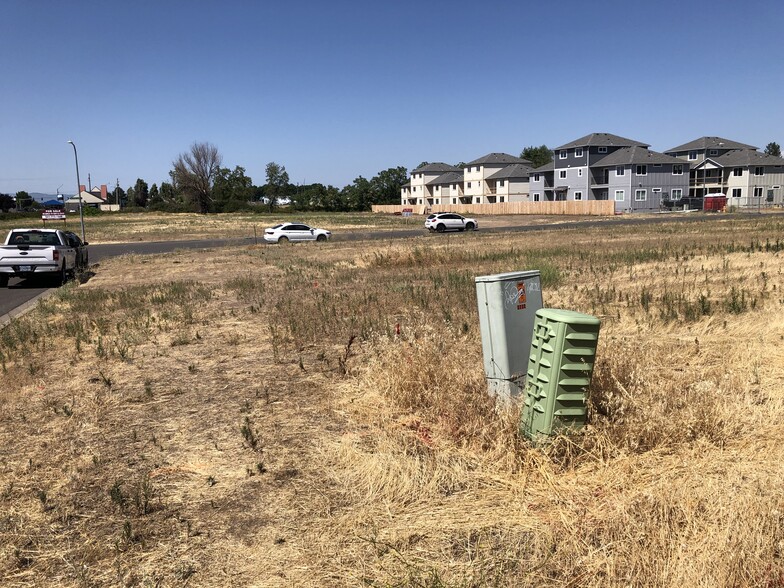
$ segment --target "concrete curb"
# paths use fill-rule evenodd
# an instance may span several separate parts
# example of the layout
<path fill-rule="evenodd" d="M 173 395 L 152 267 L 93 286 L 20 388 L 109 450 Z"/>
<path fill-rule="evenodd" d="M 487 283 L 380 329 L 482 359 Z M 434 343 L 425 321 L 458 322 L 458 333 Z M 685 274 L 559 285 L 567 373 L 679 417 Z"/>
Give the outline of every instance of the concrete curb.
<path fill-rule="evenodd" d="M 52 295 L 58 290 L 55 288 L 50 288 L 7 313 L 7 314 L 0 316 L 0 329 L 4 328 L 14 320 L 25 314 L 34 308 L 37 303 L 42 299 Z"/>

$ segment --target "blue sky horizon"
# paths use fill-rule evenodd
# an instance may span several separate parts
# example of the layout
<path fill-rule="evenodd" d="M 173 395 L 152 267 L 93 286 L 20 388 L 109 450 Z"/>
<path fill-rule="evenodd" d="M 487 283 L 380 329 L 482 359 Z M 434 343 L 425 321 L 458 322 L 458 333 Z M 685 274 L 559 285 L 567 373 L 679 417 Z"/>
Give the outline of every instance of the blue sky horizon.
<path fill-rule="evenodd" d="M 342 188 L 359 176 L 369 178 L 390 166 L 412 169 L 422 161 L 457 163 L 497 151 L 518 155 L 526 146 L 546 144 L 551 148 L 592 132 L 607 132 L 645 142 L 658 152 L 709 134 L 758 146 L 784 141 L 780 101 L 784 83 L 780 36 L 784 19 L 784 4 L 771 1 L 660 2 L 655 4 L 613 0 L 549 3 L 516 2 L 481 5 L 462 0 L 382 3 L 291 1 L 287 3 L 203 0 L 123 3 L 88 0 L 71 3 L 28 0 L 7 0 L 0 4 L 0 26 L 5 44 L 0 60 L 0 193 L 77 191 L 71 139 L 77 146 L 82 184 L 131 186 L 139 177 L 151 184 L 166 181 L 174 159 L 194 142 L 208 141 L 220 149 L 225 167 L 243 166 L 256 185 L 265 184 L 264 169 L 270 160 L 286 167 L 292 183 L 324 183 Z"/>

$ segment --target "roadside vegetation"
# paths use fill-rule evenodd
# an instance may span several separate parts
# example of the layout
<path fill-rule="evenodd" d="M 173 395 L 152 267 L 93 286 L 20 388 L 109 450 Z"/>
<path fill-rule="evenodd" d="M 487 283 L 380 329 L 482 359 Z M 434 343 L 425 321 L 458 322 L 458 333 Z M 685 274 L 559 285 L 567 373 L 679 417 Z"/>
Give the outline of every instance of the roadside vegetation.
<path fill-rule="evenodd" d="M 70 284 L 0 332 L 0 577 L 3 585 L 201 585 L 437 587 L 442 586 L 778 586 L 783 584 L 784 381 L 784 221 L 774 215 L 713 222 L 513 234 L 467 234 L 425 236 L 401 242 L 341 242 L 274 247 L 255 246 L 110 259 L 83 285 Z M 485 392 L 474 284 L 476 275 L 539 268 L 545 305 L 587 312 L 603 319 L 596 369 L 589 397 L 590 424 L 581 434 L 556 440 L 545 450 L 531 448 L 517 433 L 518 407 L 498 408 Z"/>

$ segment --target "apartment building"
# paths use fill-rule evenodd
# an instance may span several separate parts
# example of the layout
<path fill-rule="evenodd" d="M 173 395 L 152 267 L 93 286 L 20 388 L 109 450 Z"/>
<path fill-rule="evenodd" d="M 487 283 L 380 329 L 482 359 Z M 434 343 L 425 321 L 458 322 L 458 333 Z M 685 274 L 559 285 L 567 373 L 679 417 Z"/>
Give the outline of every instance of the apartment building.
<path fill-rule="evenodd" d="M 743 207 L 755 207 L 784 204 L 784 194 L 781 189 L 784 184 L 784 158 L 772 156 L 759 152 L 757 147 L 718 137 L 702 137 L 664 152 L 691 163 L 689 182 L 689 197 L 700 198 L 713 193 L 722 193 L 728 197 L 728 205 Z"/>
<path fill-rule="evenodd" d="M 593 133 L 555 148 L 553 162 L 532 170 L 529 183 L 532 201 L 583 200 L 614 200 L 617 212 L 641 210 L 658 210 L 662 200 L 680 197 L 688 187 L 688 165 L 673 157 L 649 150 L 648 144 L 608 133 Z"/>
<path fill-rule="evenodd" d="M 661 209 L 663 201 L 676 201 L 688 193 L 689 177 L 689 163 L 668 155 L 653 151 L 637 145 L 619 149 L 592 164 L 589 170 L 591 185 L 591 194 L 601 200 L 612 199 L 615 203 L 615 212 L 657 211 Z"/>
<path fill-rule="evenodd" d="M 443 190 L 442 176 L 448 173 L 460 174 L 460 183 L 462 183 L 462 172 L 460 168 L 443 163 L 432 163 L 413 170 L 409 181 L 401 187 L 401 205 L 441 204 Z M 452 196 L 447 190 L 447 198 Z M 449 177 L 457 181 L 454 175 Z"/>
<path fill-rule="evenodd" d="M 492 177 L 506 168 L 515 165 L 530 166 L 531 162 L 527 160 L 504 153 L 490 153 L 466 164 L 463 170 L 464 178 L 464 196 L 470 199 L 469 203 L 480 204 L 507 202 L 509 185 L 506 177 Z M 520 200 L 526 198 L 528 194 L 515 194 Z M 501 195 L 498 192 L 499 187 L 503 189 Z M 519 186 L 524 182 L 519 181 L 515 184 Z"/>

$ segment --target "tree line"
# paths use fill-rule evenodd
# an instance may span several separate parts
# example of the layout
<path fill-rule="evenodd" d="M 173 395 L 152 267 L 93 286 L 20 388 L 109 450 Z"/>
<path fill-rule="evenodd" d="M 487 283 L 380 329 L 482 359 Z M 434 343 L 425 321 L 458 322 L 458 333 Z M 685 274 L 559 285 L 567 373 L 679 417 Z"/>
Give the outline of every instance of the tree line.
<path fill-rule="evenodd" d="M 265 166 L 265 184 L 255 185 L 243 166 L 223 167 L 223 157 L 213 144 L 196 142 L 173 161 L 168 181 L 150 185 L 141 178 L 125 190 L 118 187 L 108 196 L 111 202 L 139 209 L 176 212 L 194 211 L 205 213 L 256 210 L 261 206 L 271 211 L 283 201 L 291 209 L 307 211 L 358 211 L 369 210 L 372 204 L 399 203 L 400 188 L 407 180 L 407 169 L 401 166 L 381 171 L 370 180 L 360 176 L 351 184 L 340 189 L 334 186 L 317 183 L 302 185 L 292 183 L 284 166 L 272 161 Z"/>

